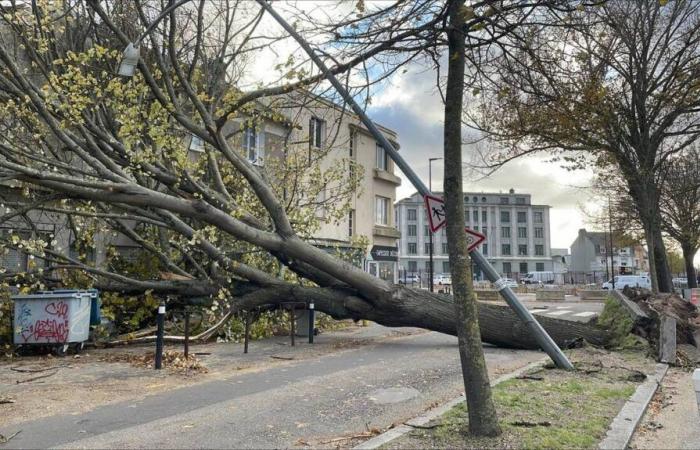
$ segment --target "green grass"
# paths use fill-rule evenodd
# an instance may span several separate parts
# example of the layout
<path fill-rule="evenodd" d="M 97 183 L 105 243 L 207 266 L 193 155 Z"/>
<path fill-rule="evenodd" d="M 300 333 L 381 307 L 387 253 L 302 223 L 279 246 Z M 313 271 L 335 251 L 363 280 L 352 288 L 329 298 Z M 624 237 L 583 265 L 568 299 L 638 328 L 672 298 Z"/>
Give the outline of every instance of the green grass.
<path fill-rule="evenodd" d="M 610 353 L 597 350 L 581 349 L 570 358 L 580 367 L 595 367 L 601 370 L 569 372 L 555 369 L 539 369 L 536 374 L 544 380 L 513 379 L 500 384 L 493 389 L 493 396 L 503 433 L 500 437 L 493 439 L 477 439 L 468 435 L 467 409 L 465 404 L 458 405 L 436 422 L 437 427 L 426 430 L 416 430 L 410 433 L 408 438 L 402 438 L 386 447 L 397 448 L 435 447 L 442 448 L 516 448 L 539 449 L 562 448 L 595 448 L 604 436 L 610 423 L 626 400 L 634 393 L 637 383 L 628 380 L 629 369 L 649 371 L 652 363 L 638 353 Z M 548 423 L 551 425 L 526 427 L 515 424 L 524 422 L 534 424 Z"/>

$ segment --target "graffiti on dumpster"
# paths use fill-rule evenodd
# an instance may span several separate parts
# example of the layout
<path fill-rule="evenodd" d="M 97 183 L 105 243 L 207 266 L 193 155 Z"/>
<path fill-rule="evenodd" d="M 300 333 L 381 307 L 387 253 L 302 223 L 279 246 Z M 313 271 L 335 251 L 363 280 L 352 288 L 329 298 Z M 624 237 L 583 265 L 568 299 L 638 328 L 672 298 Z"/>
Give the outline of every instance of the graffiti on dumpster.
<path fill-rule="evenodd" d="M 33 309 L 26 303 L 20 305 L 17 322 L 19 330 L 18 331 L 25 343 L 63 343 L 67 341 L 69 333 L 69 327 L 68 304 L 62 301 L 52 302 L 46 305 L 43 312 L 39 311 L 39 317 L 32 317 Z"/>

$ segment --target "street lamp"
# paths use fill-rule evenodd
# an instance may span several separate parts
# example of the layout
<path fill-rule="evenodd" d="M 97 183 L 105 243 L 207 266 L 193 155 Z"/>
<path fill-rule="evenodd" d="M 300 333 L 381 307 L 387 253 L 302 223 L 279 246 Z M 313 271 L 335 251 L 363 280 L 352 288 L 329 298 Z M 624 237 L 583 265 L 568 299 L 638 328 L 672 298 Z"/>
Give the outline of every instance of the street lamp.
<path fill-rule="evenodd" d="M 134 42 L 128 44 L 123 53 L 122 60 L 119 67 L 118 73 L 120 76 L 131 77 L 134 75 L 140 58 L 140 54 L 139 47 L 141 42 L 155 27 L 160 21 L 177 8 L 192 0 L 179 0 L 171 5 L 161 12 L 161 13 Z"/>
<path fill-rule="evenodd" d="M 434 292 L 434 285 L 433 250 L 433 234 L 431 230 L 429 230 L 429 288 L 430 292 Z M 429 158 L 429 189 L 432 193 L 432 161 L 442 160 L 444 158 L 440 157 L 438 158 Z"/>

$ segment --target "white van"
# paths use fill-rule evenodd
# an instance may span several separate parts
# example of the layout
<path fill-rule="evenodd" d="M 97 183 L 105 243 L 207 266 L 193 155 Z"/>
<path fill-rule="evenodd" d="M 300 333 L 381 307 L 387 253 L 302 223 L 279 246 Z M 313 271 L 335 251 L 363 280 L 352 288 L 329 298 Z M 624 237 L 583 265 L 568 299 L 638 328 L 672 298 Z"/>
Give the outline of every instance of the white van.
<path fill-rule="evenodd" d="M 539 272 L 529 272 L 524 275 L 520 278 L 520 282 L 524 284 L 553 284 L 555 280 L 555 276 L 554 272 L 550 271 L 541 271 Z"/>
<path fill-rule="evenodd" d="M 631 275 L 622 275 L 614 277 L 614 284 L 615 290 L 622 290 L 626 286 L 635 287 L 639 287 L 647 289 L 651 289 L 651 282 L 649 276 Z M 612 289 L 612 279 L 607 282 L 602 284 L 602 289 L 607 290 Z"/>

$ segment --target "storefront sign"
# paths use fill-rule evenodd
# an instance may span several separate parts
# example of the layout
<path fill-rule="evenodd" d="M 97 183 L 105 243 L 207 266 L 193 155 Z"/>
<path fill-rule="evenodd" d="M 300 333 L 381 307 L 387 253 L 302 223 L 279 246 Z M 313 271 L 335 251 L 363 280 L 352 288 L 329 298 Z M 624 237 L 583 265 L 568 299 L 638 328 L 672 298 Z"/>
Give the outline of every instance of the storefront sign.
<path fill-rule="evenodd" d="M 398 248 L 396 247 L 376 245 L 372 247 L 370 254 L 371 254 L 373 260 L 378 261 L 398 261 Z"/>

